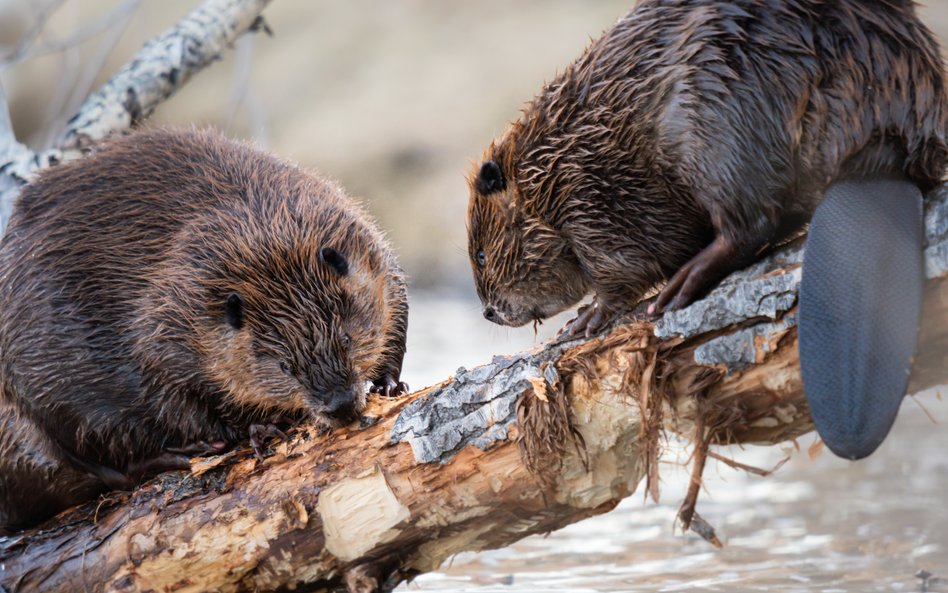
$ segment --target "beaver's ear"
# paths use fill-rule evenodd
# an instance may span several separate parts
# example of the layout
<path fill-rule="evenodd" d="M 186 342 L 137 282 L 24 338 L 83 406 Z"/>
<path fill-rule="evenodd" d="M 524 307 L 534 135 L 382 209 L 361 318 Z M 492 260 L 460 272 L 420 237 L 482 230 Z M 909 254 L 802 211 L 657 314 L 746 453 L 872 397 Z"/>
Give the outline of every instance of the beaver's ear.
<path fill-rule="evenodd" d="M 228 324 L 233 328 L 238 330 L 243 327 L 244 315 L 244 301 L 241 295 L 235 292 L 230 294 L 227 299 L 225 305 L 225 313 Z"/>
<path fill-rule="evenodd" d="M 502 171 L 498 163 L 493 160 L 487 160 L 481 167 L 475 181 L 476 190 L 482 195 L 486 196 L 496 192 L 506 189 L 506 182 Z"/>
<path fill-rule="evenodd" d="M 344 256 L 333 248 L 325 247 L 319 251 L 319 258 L 321 262 L 329 266 L 340 276 L 347 276 L 349 269 L 349 264 Z"/>

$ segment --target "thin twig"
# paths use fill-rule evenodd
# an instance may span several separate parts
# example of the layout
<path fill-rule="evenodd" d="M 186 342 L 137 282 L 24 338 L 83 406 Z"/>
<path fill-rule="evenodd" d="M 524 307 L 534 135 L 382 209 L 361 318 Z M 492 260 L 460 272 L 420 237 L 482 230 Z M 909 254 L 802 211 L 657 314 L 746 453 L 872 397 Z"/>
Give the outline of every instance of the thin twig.
<path fill-rule="evenodd" d="M 738 469 L 757 476 L 766 477 L 772 474 L 789 461 L 790 456 L 787 456 L 780 460 L 774 467 L 769 470 L 759 468 L 738 462 L 730 458 L 725 457 L 712 451 L 708 451 L 707 455 L 711 458 L 724 463 L 733 468 Z"/>
<path fill-rule="evenodd" d="M 1 81 L 0 84 L 0 164 L 4 161 L 7 154 L 17 142 L 5 93 Z"/>
<path fill-rule="evenodd" d="M 690 477 L 688 490 L 678 512 L 678 518 L 681 523 L 683 532 L 687 531 L 691 526 L 696 509 L 697 500 L 703 481 L 703 474 L 709 450 L 710 440 L 706 434 L 704 414 L 699 411 L 695 420 L 694 448 L 692 454 L 692 471 Z"/>
<path fill-rule="evenodd" d="M 40 147 L 48 147 L 53 139 L 50 135 L 50 127 L 64 108 L 79 78 L 82 61 L 81 52 L 78 47 L 72 47 L 63 52 L 59 60 L 60 74 L 56 79 L 55 89 L 45 107 L 45 111 L 40 129 L 34 133 L 31 144 Z M 76 3 L 71 3 L 64 11 L 74 22 L 78 22 L 78 12 Z"/>
<path fill-rule="evenodd" d="M 0 58 L 0 65 L 9 66 L 24 60 L 28 54 L 30 49 L 35 41 L 43 32 L 47 23 L 52 16 L 65 2 L 65 0 L 54 0 L 47 3 L 37 3 L 32 6 L 35 20 L 33 24 L 16 45 L 13 50 Z"/>
<path fill-rule="evenodd" d="M 13 65 L 37 58 L 45 57 L 53 54 L 60 53 L 81 45 L 108 30 L 120 22 L 128 18 L 141 4 L 141 0 L 126 0 L 123 4 L 111 11 L 62 40 L 47 42 L 42 45 L 33 47 L 27 52 L 23 52 L 19 55 L 10 54 L 11 58 L 1 60 L 9 65 Z M 47 35 L 48 31 L 43 31 L 43 36 Z"/>
<path fill-rule="evenodd" d="M 235 42 L 235 58 L 232 91 L 224 119 L 225 131 L 231 132 L 241 108 L 248 98 L 252 63 L 254 38 L 249 36 L 245 36 Z"/>
<path fill-rule="evenodd" d="M 127 65 L 99 90 L 91 95 L 71 120 L 59 146 L 66 149 L 79 148 L 87 146 L 115 131 L 129 129 L 151 114 L 154 109 L 181 88 L 193 75 L 220 58 L 220 54 L 232 44 L 236 38 L 255 24 L 261 11 L 269 4 L 270 0 L 204 0 L 200 6 L 171 28 L 141 49 Z"/>
<path fill-rule="evenodd" d="M 101 73 L 110 55 L 127 29 L 136 8 L 142 0 L 128 0 L 123 7 L 120 18 L 115 20 L 115 25 L 107 33 L 105 37 L 99 44 L 94 55 L 90 58 L 72 87 L 67 99 L 57 110 L 55 119 L 47 127 L 47 133 L 45 147 L 51 147 L 56 138 L 60 137 L 65 130 L 69 119 L 81 106 L 89 94 L 96 80 Z"/>
<path fill-rule="evenodd" d="M 921 402 L 916 396 L 918 394 L 910 394 L 910 398 L 923 412 L 933 424 L 938 424 L 937 420 Z"/>

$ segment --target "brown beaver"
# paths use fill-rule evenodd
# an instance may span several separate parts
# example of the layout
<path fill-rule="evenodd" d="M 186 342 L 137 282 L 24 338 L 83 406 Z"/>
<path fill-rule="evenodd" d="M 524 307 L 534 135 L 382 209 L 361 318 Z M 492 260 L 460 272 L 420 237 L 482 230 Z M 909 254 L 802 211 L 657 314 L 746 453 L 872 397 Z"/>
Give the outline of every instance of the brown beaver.
<path fill-rule="evenodd" d="M 581 311 L 567 331 L 591 335 L 620 311 L 630 308 L 660 282 L 670 278 L 653 309 L 684 307 L 727 273 L 739 268 L 806 222 L 835 183 L 848 179 L 902 179 L 911 189 L 860 187 L 865 203 L 880 204 L 875 195 L 892 191 L 908 195 L 896 205 L 920 222 L 915 194 L 933 187 L 943 176 L 948 158 L 948 107 L 943 66 L 934 36 L 918 19 L 910 0 L 788 0 L 776 3 L 751 0 L 642 0 L 539 93 L 522 115 L 487 151 L 470 176 L 469 253 L 477 290 L 487 320 L 515 326 L 552 316 L 594 292 L 594 304 Z M 920 269 L 920 223 L 913 223 L 909 261 L 893 266 Z M 868 266 L 863 285 L 850 287 L 853 294 L 896 279 Z M 893 226 L 857 227 L 858 213 L 848 212 L 855 235 L 869 238 L 893 232 Z M 881 241 L 866 248 L 843 247 L 864 259 L 889 256 Z M 839 309 L 843 317 L 882 313 L 855 305 Z M 916 312 L 913 296 L 904 307 Z M 843 256 L 836 271 L 851 261 Z"/>
<path fill-rule="evenodd" d="M 405 279 L 389 246 L 369 217 L 336 186 L 261 152 L 207 131 L 146 131 L 110 141 L 89 157 L 49 169 L 21 192 L 0 250 L 0 527 L 13 528 L 30 524 L 113 486 L 186 461 L 180 453 L 217 447 L 244 437 L 252 425 L 276 414 L 291 418 L 308 416 L 329 427 L 354 418 L 364 405 L 367 381 L 386 394 L 408 389 L 398 381 L 405 348 L 407 309 Z"/>

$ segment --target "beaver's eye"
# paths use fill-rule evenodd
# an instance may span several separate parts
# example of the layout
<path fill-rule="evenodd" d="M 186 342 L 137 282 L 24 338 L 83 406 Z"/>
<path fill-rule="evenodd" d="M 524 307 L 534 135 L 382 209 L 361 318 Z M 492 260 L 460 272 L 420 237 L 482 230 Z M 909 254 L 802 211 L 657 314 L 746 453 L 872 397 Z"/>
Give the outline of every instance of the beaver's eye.
<path fill-rule="evenodd" d="M 485 266 L 486 262 L 486 256 L 483 250 L 478 250 L 476 254 L 476 260 L 478 265 L 482 267 Z"/>
<path fill-rule="evenodd" d="M 289 375 L 291 374 L 291 369 L 289 364 L 285 361 L 280 361 L 280 367 L 283 372 Z"/>
<path fill-rule="evenodd" d="M 342 336 L 341 341 L 343 347 L 348 348 L 351 346 L 352 340 L 351 336 L 347 333 Z"/>

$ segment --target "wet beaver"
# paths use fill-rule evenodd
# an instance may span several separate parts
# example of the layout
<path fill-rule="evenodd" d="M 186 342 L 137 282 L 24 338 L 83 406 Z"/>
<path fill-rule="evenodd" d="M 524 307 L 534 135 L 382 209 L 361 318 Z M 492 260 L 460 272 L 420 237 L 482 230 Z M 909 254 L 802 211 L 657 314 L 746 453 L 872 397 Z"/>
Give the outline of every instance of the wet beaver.
<path fill-rule="evenodd" d="M 559 313 L 593 291 L 595 300 L 568 327 L 567 332 L 591 334 L 668 278 L 652 310 L 683 307 L 728 273 L 749 263 L 764 249 L 799 229 L 817 210 L 812 230 L 826 228 L 827 242 L 811 240 L 805 262 L 800 315 L 804 382 L 818 428 L 833 451 L 850 458 L 870 453 L 886 434 L 904 393 L 917 323 L 922 282 L 920 193 L 940 182 L 948 160 L 948 109 L 943 66 L 934 36 L 918 19 L 910 0 L 788 0 L 780 2 L 697 0 L 642 0 L 539 93 L 522 115 L 486 152 L 470 176 L 469 257 L 486 319 L 513 327 Z M 872 299 L 881 286 L 905 286 L 904 294 Z M 886 383 L 884 402 L 867 395 L 876 382 Z M 856 192 L 856 202 L 833 197 Z M 878 325 L 881 318 L 891 318 L 891 326 Z"/>
<path fill-rule="evenodd" d="M 109 141 L 93 155 L 50 169 L 23 189 L 0 247 L 0 525 L 9 529 L 32 523 L 111 487 L 127 485 L 142 475 L 187 464 L 183 453 L 217 448 L 245 437 L 252 426 L 276 414 L 290 418 L 310 417 L 329 427 L 353 419 L 364 405 L 367 381 L 387 394 L 408 389 L 398 381 L 406 343 L 407 309 L 405 280 L 389 245 L 367 215 L 336 186 L 261 152 L 206 131 L 148 131 Z"/>

